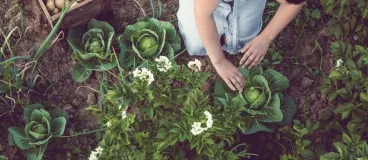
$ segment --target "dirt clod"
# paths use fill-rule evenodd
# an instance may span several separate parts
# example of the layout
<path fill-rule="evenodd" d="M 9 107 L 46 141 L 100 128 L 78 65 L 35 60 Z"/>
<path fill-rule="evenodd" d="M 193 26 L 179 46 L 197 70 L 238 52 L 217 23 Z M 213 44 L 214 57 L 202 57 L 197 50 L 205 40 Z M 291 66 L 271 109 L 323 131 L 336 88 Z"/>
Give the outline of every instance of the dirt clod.
<path fill-rule="evenodd" d="M 314 80 L 312 80 L 307 77 L 303 77 L 301 84 L 301 87 L 304 88 L 308 88 L 313 84 Z"/>
<path fill-rule="evenodd" d="M 89 105 L 92 105 L 96 103 L 96 98 L 94 94 L 93 93 L 89 93 L 87 97 L 87 102 L 85 102 Z"/>

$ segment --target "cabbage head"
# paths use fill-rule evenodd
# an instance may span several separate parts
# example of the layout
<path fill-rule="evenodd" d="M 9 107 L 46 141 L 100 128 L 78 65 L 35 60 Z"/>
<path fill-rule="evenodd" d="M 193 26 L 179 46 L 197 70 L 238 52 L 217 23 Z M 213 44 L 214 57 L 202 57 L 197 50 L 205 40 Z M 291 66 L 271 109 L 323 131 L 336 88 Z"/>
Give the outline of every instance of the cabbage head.
<path fill-rule="evenodd" d="M 67 113 L 59 109 L 55 109 L 55 110 L 49 113 L 44 108 L 41 104 L 35 104 L 27 106 L 24 110 L 24 119 L 27 125 L 23 128 L 13 126 L 8 129 L 15 143 L 18 147 L 24 151 L 24 153 L 28 160 L 41 160 L 44 152 L 48 144 L 54 136 L 61 136 L 64 132 L 66 124 L 68 117 Z"/>
<path fill-rule="evenodd" d="M 140 19 L 137 23 L 132 25 L 128 25 L 125 29 L 124 33 L 118 37 L 118 41 L 120 46 L 121 51 L 119 59 L 121 65 L 125 68 L 130 67 L 134 65 L 138 65 L 144 61 L 142 60 L 153 60 L 160 56 L 165 56 L 170 59 L 174 58 L 174 53 L 181 49 L 181 41 L 179 35 L 177 35 L 175 28 L 171 23 L 157 20 L 158 19 L 144 17 Z"/>
<path fill-rule="evenodd" d="M 89 22 L 87 27 L 78 27 L 70 29 L 68 35 L 68 44 L 72 47 L 73 51 L 73 57 L 79 62 L 73 66 L 72 75 L 73 79 L 78 82 L 82 82 L 88 79 L 92 72 L 93 71 L 99 71 L 110 70 L 115 67 L 117 63 L 115 55 L 111 52 L 111 46 L 112 40 L 114 36 L 114 28 L 107 23 L 108 22 L 98 21 L 95 19 L 91 19 Z"/>
<path fill-rule="evenodd" d="M 235 104 L 241 104 L 244 108 L 245 112 L 241 114 L 244 118 L 245 124 L 244 134 L 251 134 L 260 131 L 265 131 L 272 132 L 277 124 L 280 125 L 286 125 L 291 122 L 296 110 L 296 106 L 294 100 L 290 97 L 281 93 L 289 87 L 289 80 L 276 70 L 270 69 L 263 71 L 262 67 L 256 67 L 250 70 L 239 68 L 246 80 L 244 86 L 245 86 L 244 93 L 235 93 L 231 91 L 220 77 L 216 82 L 214 94 L 215 99 L 222 99 L 232 97 L 238 102 Z"/>

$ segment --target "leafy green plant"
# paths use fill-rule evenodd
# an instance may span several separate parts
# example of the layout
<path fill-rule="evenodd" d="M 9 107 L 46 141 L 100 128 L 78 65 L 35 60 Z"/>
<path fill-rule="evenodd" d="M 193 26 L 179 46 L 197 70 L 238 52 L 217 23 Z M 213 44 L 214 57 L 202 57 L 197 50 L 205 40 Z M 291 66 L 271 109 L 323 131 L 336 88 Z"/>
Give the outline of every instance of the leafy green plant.
<path fill-rule="evenodd" d="M 181 40 L 174 27 L 171 23 L 157 20 L 158 19 L 144 17 L 138 20 L 136 24 L 132 25 L 128 25 L 125 29 L 124 33 L 118 37 L 118 41 L 120 46 L 121 51 L 119 59 L 121 65 L 126 68 L 133 66 L 134 69 L 143 62 L 150 60 L 152 61 L 156 58 L 160 56 L 165 56 L 170 59 L 174 59 L 174 55 L 181 47 Z"/>
<path fill-rule="evenodd" d="M 342 41 L 331 43 L 331 52 L 335 54 L 337 58 L 336 65 L 329 75 L 329 76 L 325 78 L 320 88 L 320 91 L 325 94 L 326 94 L 329 101 L 333 106 L 337 106 L 333 112 L 338 115 L 341 115 L 341 120 L 348 120 L 346 127 L 351 134 L 366 132 L 368 108 L 368 92 L 366 88 L 368 81 L 366 77 L 368 74 L 367 65 L 368 67 L 368 49 L 358 45 L 356 46 L 354 52 L 351 45 L 345 45 Z"/>
<path fill-rule="evenodd" d="M 246 107 L 245 112 L 243 112 L 243 118 L 245 122 L 246 130 L 243 132 L 246 134 L 251 134 L 260 131 L 265 131 L 272 132 L 275 127 L 275 122 L 284 125 L 290 123 L 296 111 L 296 106 L 294 100 L 290 97 L 286 95 L 280 93 L 289 87 L 289 80 L 284 76 L 280 73 L 272 69 L 268 69 L 265 71 L 263 71 L 262 67 L 255 67 L 250 70 L 239 68 L 246 80 L 244 85 L 245 90 L 244 94 L 242 93 L 235 94 L 230 91 L 225 83 L 220 79 L 217 80 L 215 86 L 214 96 L 220 98 L 228 96 L 232 96 L 239 97 L 244 100 L 237 102 Z"/>
<path fill-rule="evenodd" d="M 268 51 L 268 52 L 263 60 L 262 59 L 261 65 L 266 68 L 275 68 L 275 65 L 277 65 L 281 63 L 283 59 L 283 56 L 277 51 L 273 48 L 269 48 Z"/>
<path fill-rule="evenodd" d="M 56 109 L 50 113 L 43 109 L 45 108 L 40 104 L 35 104 L 27 106 L 24 110 L 24 119 L 27 125 L 23 128 L 17 127 L 13 127 L 7 128 L 12 136 L 15 143 L 18 147 L 24 151 L 24 155 L 26 156 L 28 160 L 41 160 L 48 144 L 54 136 L 61 136 L 64 132 L 65 127 L 68 117 L 67 113 L 59 109 Z"/>
<path fill-rule="evenodd" d="M 332 17 L 328 23 L 328 29 L 329 33 L 337 38 L 344 36 L 353 36 L 348 38 L 357 40 L 362 44 L 368 37 L 368 29 L 366 21 L 367 21 L 368 9 L 368 2 L 364 0 L 356 0 L 352 1 L 342 0 L 321 0 L 321 3 L 326 13 L 331 15 Z"/>
<path fill-rule="evenodd" d="M 313 6 L 314 7 L 310 6 L 309 5 L 307 2 L 307 7 L 303 8 L 303 9 L 302 13 L 298 15 L 296 21 L 295 20 L 295 24 L 297 27 L 301 27 L 301 30 L 304 31 L 305 27 L 320 27 L 318 26 L 317 25 L 319 21 L 320 21 L 322 17 L 322 13 L 321 12 L 317 7 Z"/>
<path fill-rule="evenodd" d="M 294 120 L 293 123 L 294 123 L 292 128 L 288 126 L 287 126 L 280 128 L 279 136 L 288 141 L 290 141 L 292 150 L 291 154 L 284 154 L 280 156 L 280 160 L 291 160 L 293 159 L 298 160 L 296 159 L 313 160 L 318 159 L 321 155 L 325 153 L 324 146 L 322 145 L 314 145 L 306 136 L 314 132 L 319 128 L 319 124 L 314 124 L 309 120 L 307 120 L 306 124 L 302 124 L 299 120 Z"/>
<path fill-rule="evenodd" d="M 23 12 L 19 5 L 14 6 L 8 13 L 15 9 L 19 9 L 20 19 L 19 25 L 15 26 L 6 26 L 6 22 L 10 18 L 6 17 L 2 18 L 0 23 L 0 35 L 5 38 L 0 40 L 0 99 L 0 116 L 13 111 L 17 105 L 24 105 L 26 102 L 26 98 L 30 92 L 40 81 L 36 78 L 40 76 L 35 74 L 37 64 L 40 57 L 45 54 L 48 49 L 53 45 L 53 38 L 55 38 L 55 33 L 57 32 L 66 13 L 70 7 L 76 0 L 73 0 L 70 4 L 64 7 L 62 11 L 59 19 L 54 27 L 48 36 L 42 44 L 37 50 L 33 58 L 21 56 L 15 56 L 14 51 L 14 47 L 20 47 L 15 45 L 21 40 L 21 38 L 25 33 L 23 21 L 24 21 Z M 19 67 L 16 60 L 27 60 L 23 67 Z M 34 63 L 32 71 L 28 72 L 28 69 L 32 68 L 32 63 Z M 20 35 L 17 35 L 17 30 Z"/>
<path fill-rule="evenodd" d="M 157 0 L 158 10 L 156 7 L 155 0 L 150 0 L 151 7 L 152 11 L 152 17 L 158 19 L 160 19 L 162 16 L 162 4 L 161 0 Z"/>
<path fill-rule="evenodd" d="M 107 22 L 99 21 L 95 19 L 91 19 L 88 24 L 87 28 L 78 27 L 70 29 L 68 35 L 68 44 L 72 47 L 73 51 L 73 57 L 79 62 L 73 66 L 72 75 L 74 80 L 78 82 L 83 82 L 88 79 L 93 71 L 102 71 L 109 70 L 113 68 L 117 65 L 117 59 L 111 50 L 111 46 L 112 40 L 114 36 L 114 28 L 110 26 Z"/>
<path fill-rule="evenodd" d="M 201 72 L 192 67 L 190 68 L 184 65 L 177 65 L 170 63 L 168 58 L 161 57 L 153 62 L 150 62 L 142 68 L 138 68 L 133 71 L 132 75 L 128 75 L 126 84 L 117 83 L 113 86 L 102 85 L 100 90 L 101 96 L 98 105 L 88 107 L 95 113 L 101 115 L 101 121 L 102 125 L 107 126 L 107 130 L 101 143 L 100 147 L 103 149 L 99 156 L 109 159 L 211 159 L 237 159 L 251 155 L 247 151 L 248 146 L 237 141 L 233 138 L 237 133 L 237 122 L 242 122 L 241 118 L 233 121 L 236 117 L 233 112 L 227 112 L 224 116 L 221 104 L 213 108 L 210 106 L 210 98 L 203 93 L 200 89 L 206 81 L 210 74 Z M 162 66 L 167 66 L 172 66 L 163 70 Z M 164 65 L 160 63 L 165 61 Z"/>
<path fill-rule="evenodd" d="M 19 5 L 15 5 L 13 8 L 8 11 L 8 13 L 15 13 L 15 15 L 11 14 L 8 16 L 2 17 L 1 21 L 0 30 L 0 37 L 5 37 L 2 39 L 0 39 L 0 116 L 13 111 L 17 104 L 25 103 L 24 96 L 30 89 L 30 87 L 24 83 L 26 78 L 27 73 L 25 70 L 29 69 L 26 67 L 21 67 L 17 65 L 17 59 L 31 59 L 26 57 L 20 56 L 15 56 L 14 51 L 14 47 L 16 47 L 17 42 L 21 40 L 21 37 L 24 32 L 23 19 L 23 12 Z M 13 21 L 13 25 L 8 24 L 11 20 L 12 16 L 16 17 L 20 15 L 20 22 L 16 21 Z"/>
<path fill-rule="evenodd" d="M 0 155 L 0 160 L 9 160 L 4 156 Z"/>
<path fill-rule="evenodd" d="M 351 137 L 348 135 L 344 133 L 342 136 L 342 141 L 340 142 L 334 142 L 334 146 L 337 152 L 330 152 L 321 156 L 320 159 L 321 160 L 367 160 L 368 158 L 368 145 L 366 141 L 362 140 L 360 136 L 355 134 L 351 135 Z"/>

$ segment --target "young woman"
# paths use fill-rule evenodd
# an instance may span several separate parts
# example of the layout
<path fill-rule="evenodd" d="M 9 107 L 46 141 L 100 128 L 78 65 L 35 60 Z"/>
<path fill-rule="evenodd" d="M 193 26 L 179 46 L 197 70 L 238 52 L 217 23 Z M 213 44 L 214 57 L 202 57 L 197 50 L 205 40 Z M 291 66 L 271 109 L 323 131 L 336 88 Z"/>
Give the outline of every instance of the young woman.
<path fill-rule="evenodd" d="M 244 54 L 239 64 L 244 68 L 246 67 L 251 68 L 258 65 L 263 59 L 268 49 L 270 44 L 275 38 L 292 20 L 299 13 L 302 8 L 304 0 L 276 0 L 281 4 L 274 17 L 265 29 L 261 33 L 262 23 L 262 18 L 264 10 L 266 4 L 266 0 L 179 0 L 180 6 L 177 15 L 179 23 L 179 28 L 188 51 L 190 55 L 197 55 L 201 56 L 208 55 L 218 74 L 232 90 L 236 90 L 243 91 L 244 78 L 237 68 L 228 60 L 224 56 L 224 51 L 230 54 L 235 54 L 242 53 Z"/>

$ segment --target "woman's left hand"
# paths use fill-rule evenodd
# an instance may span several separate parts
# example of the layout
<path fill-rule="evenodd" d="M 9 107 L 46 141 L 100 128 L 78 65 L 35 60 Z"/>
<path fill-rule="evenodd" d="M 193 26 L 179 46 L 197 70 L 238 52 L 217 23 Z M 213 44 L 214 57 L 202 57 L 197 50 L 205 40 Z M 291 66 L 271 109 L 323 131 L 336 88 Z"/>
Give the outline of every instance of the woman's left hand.
<path fill-rule="evenodd" d="M 245 53 L 240 61 L 240 65 L 244 68 L 248 67 L 248 69 L 250 69 L 255 66 L 256 66 L 263 60 L 272 41 L 265 37 L 261 35 L 259 35 L 253 39 L 246 47 L 241 50 L 241 53 Z"/>

